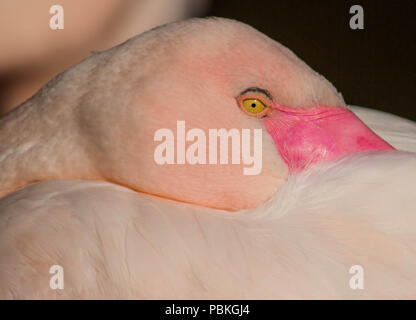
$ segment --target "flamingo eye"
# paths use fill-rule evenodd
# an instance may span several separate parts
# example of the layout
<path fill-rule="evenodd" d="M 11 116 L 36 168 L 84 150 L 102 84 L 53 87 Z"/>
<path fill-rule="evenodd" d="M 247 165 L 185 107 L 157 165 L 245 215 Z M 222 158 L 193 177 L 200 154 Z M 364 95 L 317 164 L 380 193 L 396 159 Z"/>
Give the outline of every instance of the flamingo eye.
<path fill-rule="evenodd" d="M 261 118 L 267 115 L 270 110 L 270 106 L 272 102 L 271 97 L 268 92 L 261 89 L 255 88 L 249 88 L 240 94 L 237 98 L 237 102 L 241 110 L 247 114 L 253 116 Z"/>
<path fill-rule="evenodd" d="M 263 102 L 255 98 L 247 98 L 249 99 L 245 99 L 242 101 L 242 105 L 246 112 L 254 114 L 256 114 L 260 113 L 266 109 L 266 107 Z"/>

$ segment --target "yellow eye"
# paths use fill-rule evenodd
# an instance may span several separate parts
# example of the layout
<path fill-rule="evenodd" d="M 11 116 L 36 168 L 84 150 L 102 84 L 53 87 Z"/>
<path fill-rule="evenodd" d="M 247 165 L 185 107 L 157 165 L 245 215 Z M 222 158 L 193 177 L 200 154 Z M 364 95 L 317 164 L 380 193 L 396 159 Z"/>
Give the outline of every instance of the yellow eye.
<path fill-rule="evenodd" d="M 266 90 L 255 87 L 247 89 L 243 92 L 236 98 L 238 105 L 243 112 L 250 116 L 259 118 L 263 118 L 267 116 L 271 111 L 272 99 L 270 94 Z"/>
<path fill-rule="evenodd" d="M 253 98 L 248 98 L 250 99 L 245 99 L 242 101 L 242 105 L 246 112 L 247 111 L 249 113 L 256 114 L 260 113 L 266 109 L 266 107 L 263 103 L 263 102 L 257 99 Z"/>

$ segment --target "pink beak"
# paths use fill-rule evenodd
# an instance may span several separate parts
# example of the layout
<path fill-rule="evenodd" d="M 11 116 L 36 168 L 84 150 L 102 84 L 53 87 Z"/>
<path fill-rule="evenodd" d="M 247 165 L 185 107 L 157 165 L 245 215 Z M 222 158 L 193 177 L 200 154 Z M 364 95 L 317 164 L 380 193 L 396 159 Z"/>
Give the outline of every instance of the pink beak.
<path fill-rule="evenodd" d="M 332 107 L 322 106 L 309 109 L 300 109 L 290 108 L 273 104 L 272 110 L 268 116 L 263 119 L 267 130 L 273 139 L 281 156 L 288 166 L 291 172 L 298 172 L 308 167 L 313 163 L 326 162 L 336 159 L 345 155 L 354 154 L 362 151 L 371 150 L 394 150 L 394 148 L 378 136 L 359 119 L 354 113 L 347 109 L 342 107 Z"/>

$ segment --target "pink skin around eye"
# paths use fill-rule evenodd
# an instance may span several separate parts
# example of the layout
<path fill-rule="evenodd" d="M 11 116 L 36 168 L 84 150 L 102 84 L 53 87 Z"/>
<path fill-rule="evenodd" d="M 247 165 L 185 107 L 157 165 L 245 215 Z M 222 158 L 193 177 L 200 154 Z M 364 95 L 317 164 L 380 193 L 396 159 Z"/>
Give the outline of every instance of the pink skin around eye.
<path fill-rule="evenodd" d="M 341 107 L 317 107 L 309 109 L 298 109 L 281 106 L 274 103 L 272 106 L 272 110 L 268 116 L 262 119 L 269 133 L 272 137 L 281 156 L 288 166 L 291 172 L 298 172 L 314 163 L 331 161 L 342 156 L 368 150 L 394 150 L 393 147 L 383 140 L 370 129 L 353 113 L 348 109 Z"/>

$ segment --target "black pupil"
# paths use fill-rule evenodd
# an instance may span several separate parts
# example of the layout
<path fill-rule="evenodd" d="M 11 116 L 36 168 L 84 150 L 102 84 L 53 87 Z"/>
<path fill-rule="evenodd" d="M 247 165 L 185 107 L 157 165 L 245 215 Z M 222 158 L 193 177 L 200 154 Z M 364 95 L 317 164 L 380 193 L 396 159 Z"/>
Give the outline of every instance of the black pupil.
<path fill-rule="evenodd" d="M 253 102 L 251 105 L 252 108 L 255 108 L 256 107 L 256 103 Z"/>

